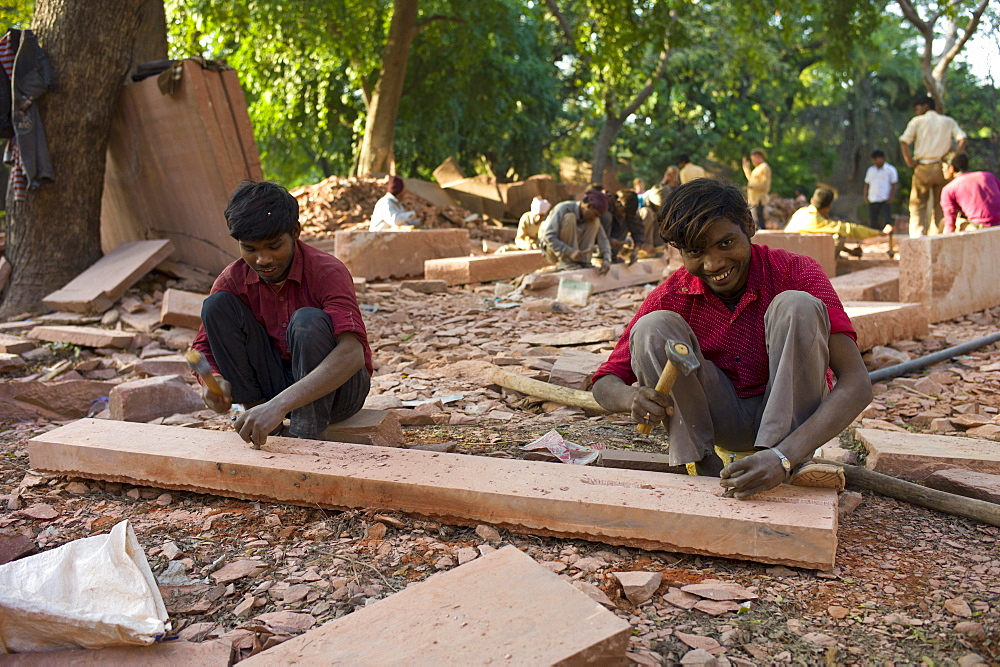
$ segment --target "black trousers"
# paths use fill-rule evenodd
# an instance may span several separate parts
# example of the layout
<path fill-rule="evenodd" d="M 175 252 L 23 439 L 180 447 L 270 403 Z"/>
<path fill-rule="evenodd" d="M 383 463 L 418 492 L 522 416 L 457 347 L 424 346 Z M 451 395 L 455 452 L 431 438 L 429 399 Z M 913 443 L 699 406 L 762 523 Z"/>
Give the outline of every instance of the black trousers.
<path fill-rule="evenodd" d="M 886 225 L 891 223 L 891 202 L 885 201 L 883 202 L 872 202 L 868 203 L 868 211 L 869 215 L 868 226 L 872 228 L 881 230 Z"/>
<path fill-rule="evenodd" d="M 282 359 L 263 325 L 258 322 L 249 308 L 236 296 L 228 292 L 218 292 L 205 299 L 202 309 L 202 319 L 216 363 L 224 377 L 232 384 L 233 403 L 247 404 L 270 400 L 317 367 L 337 345 L 329 316 L 319 308 L 303 308 L 296 311 L 290 319 L 286 335 L 291 360 Z M 370 388 L 370 378 L 366 369 L 362 368 L 335 391 L 293 411 L 291 415 L 291 433 L 297 437 L 314 439 L 321 435 L 328 425 L 347 419 L 361 410 Z"/>

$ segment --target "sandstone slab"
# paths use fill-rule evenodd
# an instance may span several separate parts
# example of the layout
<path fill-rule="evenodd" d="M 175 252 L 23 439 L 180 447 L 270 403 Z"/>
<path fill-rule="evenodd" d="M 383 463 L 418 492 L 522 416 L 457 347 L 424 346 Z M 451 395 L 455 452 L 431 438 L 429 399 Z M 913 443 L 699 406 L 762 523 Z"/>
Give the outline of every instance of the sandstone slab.
<path fill-rule="evenodd" d="M 205 405 L 199 394 L 178 375 L 167 375 L 125 382 L 114 387 L 109 394 L 109 406 L 112 420 L 136 422 L 146 422 L 159 417 L 166 417 L 174 414 L 194 412 L 203 409 Z"/>
<path fill-rule="evenodd" d="M 969 232 L 922 237 L 900 241 L 900 298 L 905 301 L 924 303 L 931 324 L 982 310 L 1000 304 L 1000 281 L 984 279 L 1000 255 L 1000 229 L 990 228 Z"/>
<path fill-rule="evenodd" d="M 523 284 L 524 289 L 533 296 L 544 297 L 556 297 L 560 280 L 562 278 L 590 283 L 593 287 L 591 292 L 595 293 L 644 284 L 658 284 L 669 275 L 680 264 L 672 265 L 664 258 L 640 259 L 634 265 L 614 264 L 606 274 L 601 277 L 595 268 L 588 268 L 564 271 L 537 273 L 527 276 Z"/>
<path fill-rule="evenodd" d="M 895 341 L 910 339 L 928 334 L 927 310 L 918 303 L 867 302 L 843 302 L 845 309 L 857 333 L 859 350 L 865 351 L 879 345 L 887 345 Z"/>
<path fill-rule="evenodd" d="M 520 251 L 473 257 L 456 257 L 428 260 L 424 262 L 424 277 L 429 280 L 440 280 L 450 285 L 455 285 L 511 279 L 532 272 L 550 265 L 542 251 Z"/>
<path fill-rule="evenodd" d="M 505 548 L 409 587 L 374 605 L 367 606 L 245 660 L 247 667 L 283 664 L 483 664 L 501 661 L 511 664 L 623 664 L 631 628 L 628 624 L 512 546 Z M 543 610 L 547 618 L 559 619 L 556 623 L 540 623 L 537 615 L 523 613 L 527 609 Z"/>
<path fill-rule="evenodd" d="M 942 491 L 989 502 L 1000 504 L 1000 474 L 991 474 L 955 468 L 936 471 L 928 476 L 924 481 L 925 485 Z"/>
<path fill-rule="evenodd" d="M 720 496 L 716 479 L 584 466 L 527 464 L 523 461 L 274 437 L 260 450 L 253 450 L 234 432 L 84 419 L 35 437 L 28 445 L 33 470 L 72 472 L 75 476 L 246 498 L 261 498 L 313 507 L 388 509 L 471 523 L 489 522 L 501 528 L 643 548 L 703 554 L 824 569 L 831 569 L 836 551 L 836 491 L 783 485 L 738 504 Z"/>
<path fill-rule="evenodd" d="M 103 347 L 128 348 L 132 343 L 134 335 L 131 333 L 94 327 L 66 325 L 62 326 L 41 326 L 35 327 L 28 333 L 28 337 L 49 342 L 60 342 L 95 348 Z"/>
<path fill-rule="evenodd" d="M 638 605 L 648 600 L 654 595 L 662 580 L 662 572 L 633 571 L 631 572 L 616 572 L 612 574 L 618 580 L 627 599 L 634 604 Z"/>
<path fill-rule="evenodd" d="M 130 667 L 136 665 L 147 667 L 174 667 L 181 664 L 187 667 L 226 667 L 230 664 L 233 649 L 231 644 L 220 639 L 202 642 L 170 641 L 155 643 L 148 646 L 126 646 L 97 649 L 86 649 L 64 650 L 3 655 L 0 661 L 4 666 L 27 667 L 49 667 L 55 665 L 79 667 Z"/>
<path fill-rule="evenodd" d="M 452 257 L 464 257 L 470 254 L 471 245 L 468 229 L 434 229 L 428 230 L 372 232 L 360 230 L 339 231 L 334 234 L 334 255 L 346 265 L 352 276 L 369 280 L 421 276 L 424 271 L 424 263 L 428 260 Z"/>
<path fill-rule="evenodd" d="M 842 301 L 899 302 L 899 279 L 900 271 L 898 266 L 892 267 L 876 267 L 853 272 L 831 278 L 831 283 Z"/>
<path fill-rule="evenodd" d="M 828 277 L 836 277 L 836 248 L 833 235 L 829 234 L 808 233 L 804 234 L 774 230 L 758 230 L 751 239 L 754 244 L 785 250 L 813 258 L 819 263 Z"/>
<path fill-rule="evenodd" d="M 874 471 L 911 480 L 923 480 L 935 472 L 956 468 L 993 475 L 1000 475 L 1000 449 L 994 441 L 962 437 L 877 430 L 864 428 L 856 430 L 856 435 L 868 451 L 867 467 Z"/>
<path fill-rule="evenodd" d="M 162 261 L 166 260 L 175 249 L 170 240 L 151 240 L 147 241 L 129 241 L 118 246 L 60 289 L 43 298 L 43 305 L 53 310 L 84 313 L 100 313 L 110 308 L 112 304 L 124 295 L 125 291 Z"/>
<path fill-rule="evenodd" d="M 20 354 L 36 348 L 36 343 L 30 340 L 17 336 L 6 334 L 0 334 L 0 352 L 12 354 Z"/>
<path fill-rule="evenodd" d="M 208 295 L 170 288 L 165 291 L 162 300 L 160 316 L 160 322 L 165 325 L 178 326 L 194 329 L 199 329 L 201 322 L 201 313 L 202 303 Z"/>
<path fill-rule="evenodd" d="M 363 409 L 349 419 L 328 426 L 323 436 L 324 440 L 381 446 L 386 447 L 401 447 L 405 441 L 401 427 L 400 421 L 395 411 L 387 410 Z"/>
<path fill-rule="evenodd" d="M 549 378 L 550 383 L 581 390 L 587 390 L 590 386 L 591 378 L 601 364 L 606 361 L 608 355 L 591 353 L 580 350 L 569 349 L 562 353 L 551 368 Z"/>

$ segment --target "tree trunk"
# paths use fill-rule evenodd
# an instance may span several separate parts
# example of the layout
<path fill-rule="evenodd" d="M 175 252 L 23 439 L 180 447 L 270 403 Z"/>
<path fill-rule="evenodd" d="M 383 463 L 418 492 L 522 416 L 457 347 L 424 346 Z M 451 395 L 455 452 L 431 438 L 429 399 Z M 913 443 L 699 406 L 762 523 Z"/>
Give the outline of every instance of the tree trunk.
<path fill-rule="evenodd" d="M 139 64 L 151 61 L 167 59 L 168 55 L 167 27 L 163 0 L 144 0 L 141 9 L 140 24 L 135 37 L 133 54 L 131 58 L 132 63 L 126 78 L 127 83 Z"/>
<path fill-rule="evenodd" d="M 609 111 L 605 115 L 605 119 L 595 144 L 592 165 L 591 182 L 604 184 L 604 174 L 609 162 L 610 150 L 622 126 L 622 120 Z"/>
<path fill-rule="evenodd" d="M 358 175 L 366 175 L 375 172 L 389 173 L 393 162 L 394 133 L 400 99 L 401 99 L 411 44 L 418 30 L 416 20 L 418 9 L 418 0 L 395 0 L 393 14 L 380 72 L 367 112 L 365 132 L 360 152 Z"/>
<path fill-rule="evenodd" d="M 55 71 L 57 88 L 37 100 L 55 174 L 55 182 L 29 191 L 26 200 L 14 203 L 8 192 L 7 258 L 12 266 L 13 274 L 0 304 L 0 317 L 42 310 L 41 298 L 63 285 L 100 258 L 100 212 L 108 137 L 114 104 L 131 62 L 136 31 L 140 25 L 143 0 L 109 0 L 99 3 L 71 0 L 37 0 L 32 26 Z"/>

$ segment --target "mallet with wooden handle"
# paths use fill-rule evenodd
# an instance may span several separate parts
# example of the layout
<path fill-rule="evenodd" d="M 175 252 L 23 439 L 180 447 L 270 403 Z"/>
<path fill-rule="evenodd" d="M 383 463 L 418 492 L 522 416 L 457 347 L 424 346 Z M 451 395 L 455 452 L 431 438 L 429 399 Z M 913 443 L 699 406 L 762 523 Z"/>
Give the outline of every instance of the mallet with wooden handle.
<path fill-rule="evenodd" d="M 223 392 L 212 372 L 211 367 L 202 353 L 197 350 L 192 348 L 185 351 L 185 357 L 191 369 L 199 375 L 206 386 L 211 392 L 221 397 Z"/>
<path fill-rule="evenodd" d="M 674 340 L 668 340 L 666 344 L 667 361 L 661 373 L 655 388 L 657 392 L 665 396 L 669 395 L 680 373 L 688 375 L 700 366 L 699 360 L 692 352 L 688 345 Z M 636 428 L 640 433 L 647 434 L 651 432 L 653 425 L 646 423 L 639 423 Z"/>

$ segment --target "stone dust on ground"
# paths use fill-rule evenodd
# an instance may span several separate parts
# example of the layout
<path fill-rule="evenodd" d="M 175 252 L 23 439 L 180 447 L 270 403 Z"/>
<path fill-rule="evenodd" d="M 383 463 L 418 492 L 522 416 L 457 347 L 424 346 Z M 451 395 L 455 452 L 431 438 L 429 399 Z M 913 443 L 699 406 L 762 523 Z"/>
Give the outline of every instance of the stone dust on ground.
<path fill-rule="evenodd" d="M 31 473 L 26 452 L 26 440 L 60 424 L 45 420 L 6 420 L 0 429 L 0 540 L 26 534 L 43 551 L 79 538 L 106 533 L 119 521 L 129 519 L 161 585 L 175 632 L 188 641 L 219 637 L 232 642 L 239 660 L 302 631 L 385 597 L 436 572 L 450 569 L 508 543 L 519 547 L 549 569 L 579 584 L 633 626 L 629 657 L 636 664 L 813 664 L 979 664 L 1000 662 L 1000 529 L 864 492 L 860 506 L 841 520 L 836 569 L 830 573 L 496 531 L 493 527 L 449 525 L 392 512 L 323 510 Z M 651 285 L 594 295 L 586 307 L 570 308 L 493 286 L 453 288 L 436 295 L 419 294 L 392 284 L 373 284 L 360 294 L 377 367 L 370 406 L 400 410 L 406 435 L 409 444 L 447 443 L 462 454 L 520 458 L 520 447 L 555 427 L 572 442 L 662 452 L 663 436 L 635 437 L 634 426 L 621 416 L 587 416 L 582 410 L 542 402 L 490 384 L 487 373 L 494 360 L 543 381 L 562 350 L 516 342 L 523 333 L 562 332 L 605 326 L 624 328 Z M 1000 352 L 993 346 L 876 387 L 875 400 L 854 425 L 952 433 L 992 425 L 1000 407 Z M 42 347 L 27 366 L 4 374 L 3 382 L 38 376 L 65 358 L 82 379 L 97 370 L 110 382 L 136 378 L 136 361 L 185 344 L 183 332 L 161 330 L 139 335 L 129 353 Z M 865 354 L 869 368 L 996 332 L 1000 307 L 932 327 L 929 336 Z M 696 610 L 676 589 L 693 583 L 737 583 L 756 596 L 735 610 Z M 659 572 L 663 578 L 654 596 L 636 606 L 626 598 L 614 572 Z M 163 289 L 176 284 L 153 277 L 130 294 L 155 308 Z M 204 412 L 165 420 L 203 428 L 227 428 L 227 418 Z M 585 350 L 606 354 L 614 342 L 582 346 Z M 973 434 L 1000 440 L 1000 426 Z M 420 409 L 403 407 L 403 401 L 427 401 Z"/>

